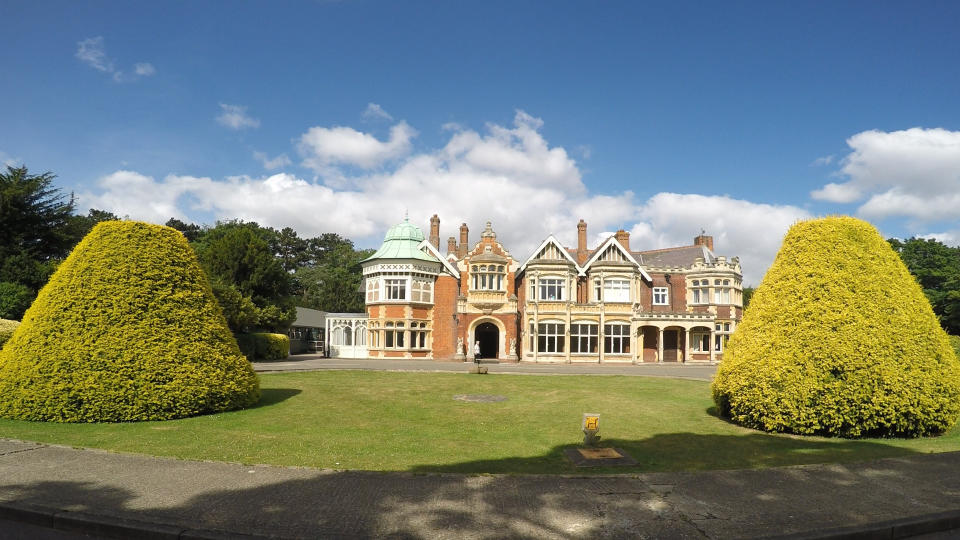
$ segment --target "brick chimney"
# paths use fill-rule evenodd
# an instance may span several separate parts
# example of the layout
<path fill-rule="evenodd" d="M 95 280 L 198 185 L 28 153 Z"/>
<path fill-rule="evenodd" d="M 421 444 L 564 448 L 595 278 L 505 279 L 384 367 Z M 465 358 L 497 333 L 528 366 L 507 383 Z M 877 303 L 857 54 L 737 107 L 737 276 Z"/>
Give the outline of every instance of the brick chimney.
<path fill-rule="evenodd" d="M 466 223 L 462 223 L 459 230 L 460 232 L 460 242 L 458 254 L 461 258 L 465 256 L 468 249 L 468 227 Z"/>
<path fill-rule="evenodd" d="M 622 229 L 616 231 L 615 238 L 628 253 L 630 250 L 629 239 L 630 233 Z"/>
<path fill-rule="evenodd" d="M 713 236 L 705 235 L 705 231 L 701 231 L 702 233 L 694 238 L 694 246 L 706 246 L 713 253 Z"/>
<path fill-rule="evenodd" d="M 577 226 L 578 232 L 577 255 L 577 263 L 582 265 L 586 262 L 587 256 L 587 223 L 582 219 L 580 219 Z"/>
<path fill-rule="evenodd" d="M 440 239 L 439 230 L 440 220 L 437 214 L 434 214 L 430 219 L 430 232 L 429 241 L 435 248 L 439 250 L 439 245 Z"/>
<path fill-rule="evenodd" d="M 448 239 L 448 243 L 447 254 L 457 254 L 458 252 L 457 243 L 455 237 L 451 236 Z"/>

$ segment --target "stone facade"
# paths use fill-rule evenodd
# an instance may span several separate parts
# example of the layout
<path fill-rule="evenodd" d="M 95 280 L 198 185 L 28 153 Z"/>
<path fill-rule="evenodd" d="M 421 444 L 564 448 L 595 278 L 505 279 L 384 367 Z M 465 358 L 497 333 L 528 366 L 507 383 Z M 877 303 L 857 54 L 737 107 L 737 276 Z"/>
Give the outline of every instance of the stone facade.
<path fill-rule="evenodd" d="M 581 220 L 577 225 L 578 246 L 567 249 L 551 235 L 523 262 L 516 260 L 499 241 L 489 221 L 476 243 L 470 244 L 467 224 L 459 226 L 459 240 L 449 237 L 445 256 L 440 253 L 439 217 L 431 217 L 429 238 L 407 221 L 390 229 L 379 252 L 363 262 L 367 303 L 368 354 L 372 357 L 473 361 L 478 354 L 483 360 L 566 363 L 716 362 L 721 360 L 725 343 L 742 316 L 742 274 L 738 259 L 714 255 L 712 237 L 701 233 L 690 246 L 636 252 L 631 250 L 629 233 L 620 230 L 594 249 L 587 248 L 587 224 Z"/>

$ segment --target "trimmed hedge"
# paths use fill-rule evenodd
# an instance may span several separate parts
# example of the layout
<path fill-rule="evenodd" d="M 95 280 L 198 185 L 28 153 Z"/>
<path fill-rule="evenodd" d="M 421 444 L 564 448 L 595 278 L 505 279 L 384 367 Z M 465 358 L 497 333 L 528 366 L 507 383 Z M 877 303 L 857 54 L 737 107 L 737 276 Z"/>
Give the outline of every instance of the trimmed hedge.
<path fill-rule="evenodd" d="M 20 322 L 14 320 L 0 319 L 0 348 L 2 348 L 5 343 L 11 337 L 15 330 L 20 324 Z"/>
<path fill-rule="evenodd" d="M 918 436 L 942 432 L 952 426 L 960 415 L 960 363 L 922 291 L 897 254 L 870 224 L 850 217 L 833 217 L 798 223 L 791 228 L 730 341 L 711 388 L 721 414 L 744 426 L 768 431 L 848 437 L 885 436 Z"/>
<path fill-rule="evenodd" d="M 236 337 L 242 353 L 251 361 L 268 360 L 281 360 L 287 358 L 290 352 L 290 341 L 287 335 L 272 333 L 253 333 L 249 334 L 238 334 Z"/>
<path fill-rule="evenodd" d="M 172 228 L 136 222 L 101 222 L 80 242 L 42 290 L 0 355 L 0 416 L 25 420 L 67 422 L 110 422 L 172 419 L 251 406 L 259 400 L 258 381 L 249 362 L 242 356 L 195 255 L 182 234 Z"/>

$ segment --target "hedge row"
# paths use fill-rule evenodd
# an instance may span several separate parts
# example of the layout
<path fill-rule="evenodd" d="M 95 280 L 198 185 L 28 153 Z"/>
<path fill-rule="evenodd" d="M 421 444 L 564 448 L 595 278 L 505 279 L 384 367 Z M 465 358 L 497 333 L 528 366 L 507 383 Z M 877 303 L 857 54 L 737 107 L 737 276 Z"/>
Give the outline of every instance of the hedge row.
<path fill-rule="evenodd" d="M 13 334 L 16 328 L 20 325 L 19 321 L 10 320 L 4 319 L 0 319 L 0 348 L 2 348 L 4 344 Z"/>
<path fill-rule="evenodd" d="M 241 351 L 250 361 L 273 360 L 281 360 L 287 358 L 290 352 L 290 341 L 287 335 L 272 333 L 251 333 L 249 334 L 240 334 L 236 335 L 237 342 Z"/>

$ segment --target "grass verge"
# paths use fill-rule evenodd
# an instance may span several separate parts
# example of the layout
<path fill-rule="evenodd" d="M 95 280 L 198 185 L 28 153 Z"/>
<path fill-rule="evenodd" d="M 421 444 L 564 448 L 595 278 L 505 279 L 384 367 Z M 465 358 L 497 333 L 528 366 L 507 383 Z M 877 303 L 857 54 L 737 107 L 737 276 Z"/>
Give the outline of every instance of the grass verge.
<path fill-rule="evenodd" d="M 658 378 L 599 376 L 526 376 L 346 371 L 261 375 L 263 398 L 256 408 L 171 421 L 113 424 L 49 424 L 0 419 L 0 437 L 191 459 L 328 468 L 390 471 L 493 473 L 610 473 L 747 468 L 864 460 L 920 453 L 960 450 L 960 428 L 938 437 L 907 440 L 891 439 L 850 440 L 765 434 L 736 426 L 716 417 L 707 382 Z M 576 469 L 563 458 L 563 449 L 582 442 L 579 423 L 583 412 L 600 412 L 602 444 L 622 448 L 638 461 L 636 468 Z M 508 397 L 506 401 L 487 403 L 454 401 L 456 394 L 494 394 Z"/>

